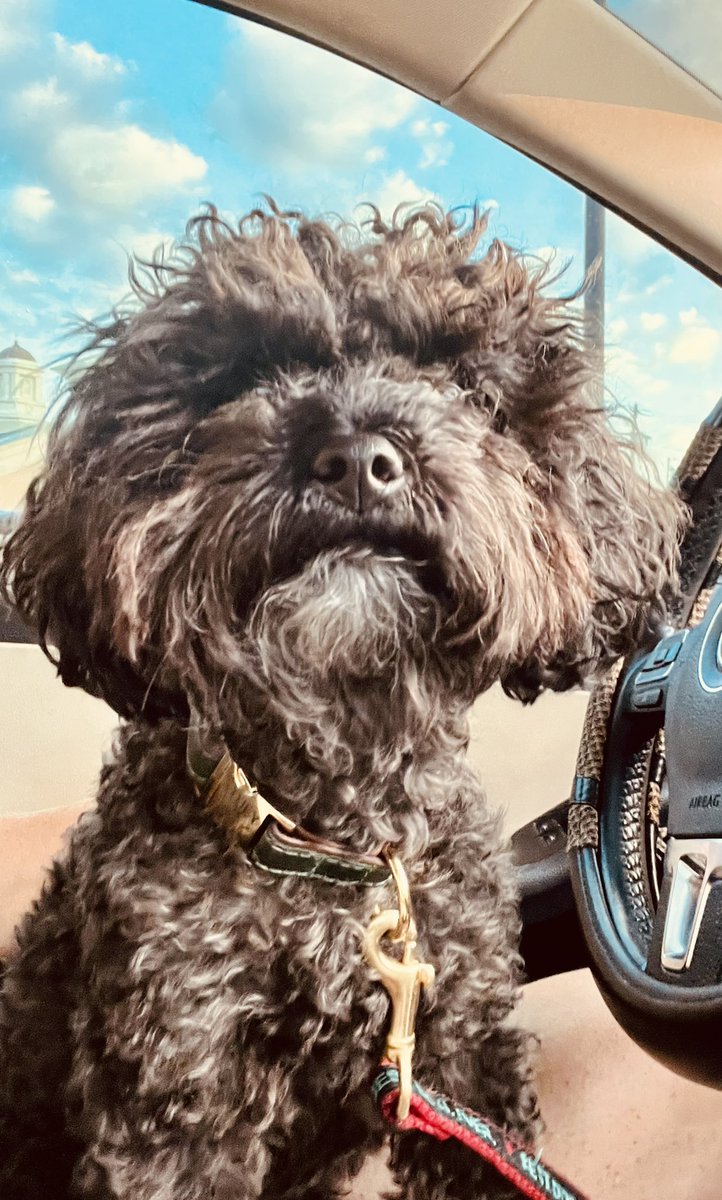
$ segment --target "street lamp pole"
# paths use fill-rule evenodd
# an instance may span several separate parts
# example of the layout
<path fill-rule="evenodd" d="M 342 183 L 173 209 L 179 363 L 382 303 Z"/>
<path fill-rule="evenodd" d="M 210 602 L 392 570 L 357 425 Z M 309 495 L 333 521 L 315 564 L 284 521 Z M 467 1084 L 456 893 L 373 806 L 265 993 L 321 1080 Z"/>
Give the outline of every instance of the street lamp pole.
<path fill-rule="evenodd" d="M 585 274 L 594 266 L 595 270 L 594 276 L 584 295 L 584 305 L 587 334 L 590 345 L 597 358 L 601 381 L 603 377 L 604 357 L 605 297 L 605 208 L 587 195 L 585 199 Z M 601 7 L 607 7 L 607 0 L 597 0 Z"/>
<path fill-rule="evenodd" d="M 594 266 L 594 275 L 584 295 L 584 304 L 587 332 L 591 346 L 603 365 L 604 355 L 605 292 L 605 212 L 604 207 L 589 197 L 585 198 L 585 274 Z"/>

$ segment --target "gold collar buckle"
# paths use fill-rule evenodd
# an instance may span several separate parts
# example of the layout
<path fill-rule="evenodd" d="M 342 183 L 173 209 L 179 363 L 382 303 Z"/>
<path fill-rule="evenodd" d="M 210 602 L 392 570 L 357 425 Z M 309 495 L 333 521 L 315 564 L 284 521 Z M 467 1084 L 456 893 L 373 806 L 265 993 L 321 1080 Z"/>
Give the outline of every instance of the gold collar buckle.
<path fill-rule="evenodd" d="M 217 822 L 245 848 L 251 844 L 265 822 L 270 818 L 288 833 L 294 833 L 297 825 L 266 800 L 250 782 L 243 771 L 227 751 L 212 772 L 204 798 L 206 806 Z"/>

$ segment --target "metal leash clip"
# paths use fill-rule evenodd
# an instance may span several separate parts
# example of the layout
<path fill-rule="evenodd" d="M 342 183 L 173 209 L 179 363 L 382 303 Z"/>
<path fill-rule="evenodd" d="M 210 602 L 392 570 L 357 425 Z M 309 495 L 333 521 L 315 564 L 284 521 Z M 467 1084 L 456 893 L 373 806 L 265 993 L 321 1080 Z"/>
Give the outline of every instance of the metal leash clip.
<path fill-rule="evenodd" d="M 385 850 L 384 855 L 388 863 L 397 889 L 398 909 L 388 909 L 374 914 L 364 936 L 364 951 L 367 961 L 378 973 L 391 998 L 392 1006 L 391 1022 L 386 1041 L 385 1056 L 399 1071 L 399 1093 L 396 1116 L 400 1122 L 409 1115 L 412 1092 L 412 1066 L 415 1041 L 415 1023 L 421 987 L 429 987 L 436 976 L 433 965 L 417 960 L 415 953 L 417 931 L 412 911 L 408 880 L 402 864 L 393 852 Z M 387 935 L 393 943 L 403 943 L 402 959 L 394 958 L 381 949 L 380 942 Z"/>

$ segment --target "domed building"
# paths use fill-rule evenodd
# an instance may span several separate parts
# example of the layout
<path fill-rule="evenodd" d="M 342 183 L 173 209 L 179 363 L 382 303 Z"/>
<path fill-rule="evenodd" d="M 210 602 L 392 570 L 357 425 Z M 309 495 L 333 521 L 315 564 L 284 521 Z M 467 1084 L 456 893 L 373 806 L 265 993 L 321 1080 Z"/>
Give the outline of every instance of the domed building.
<path fill-rule="evenodd" d="M 0 351 L 0 510 L 12 510 L 20 503 L 29 482 L 38 472 L 43 452 L 42 439 L 36 434 L 46 408 L 43 369 L 32 354 L 15 340 L 13 344 Z"/>
<path fill-rule="evenodd" d="M 0 422 L 12 422 L 37 424 L 44 410 L 43 385 L 43 370 L 31 353 L 16 342 L 0 352 Z"/>

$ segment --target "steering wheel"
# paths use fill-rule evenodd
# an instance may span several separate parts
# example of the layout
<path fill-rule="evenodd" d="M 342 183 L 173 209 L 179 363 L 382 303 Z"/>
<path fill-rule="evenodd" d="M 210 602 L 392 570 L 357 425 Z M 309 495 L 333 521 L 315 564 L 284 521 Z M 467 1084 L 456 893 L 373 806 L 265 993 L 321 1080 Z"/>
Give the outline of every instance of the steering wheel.
<path fill-rule="evenodd" d="M 586 714 L 571 801 L 515 835 L 527 946 L 531 927 L 538 960 L 540 935 L 551 967 L 536 975 L 589 964 L 606 1001 L 618 1021 L 639 1044 L 679 1073 L 722 1089 L 722 646 L 722 401 L 697 435 L 678 473 L 679 486 L 692 511 L 692 522 L 682 547 L 681 576 L 682 596 L 672 624 L 661 631 L 657 641 L 616 664 L 595 689 Z M 576 912 L 574 927 L 558 925 L 564 919 L 564 884 L 570 878 Z M 561 966 L 549 942 L 561 935 L 570 939 Z"/>

